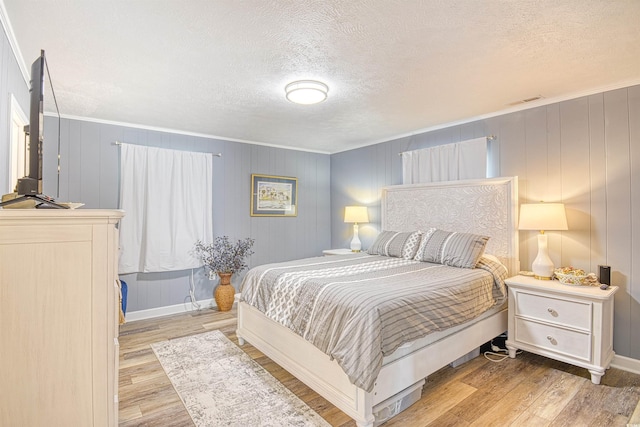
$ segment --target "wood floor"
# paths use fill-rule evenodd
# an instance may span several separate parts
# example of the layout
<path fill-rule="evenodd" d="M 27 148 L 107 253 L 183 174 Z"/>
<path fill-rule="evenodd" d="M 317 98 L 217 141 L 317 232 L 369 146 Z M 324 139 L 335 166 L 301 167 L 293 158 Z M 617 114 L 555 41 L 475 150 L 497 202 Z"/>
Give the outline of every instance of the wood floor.
<path fill-rule="evenodd" d="M 630 423 L 640 422 L 640 413 L 633 414 L 640 397 L 640 376 L 615 369 L 609 369 L 599 386 L 593 385 L 586 370 L 524 352 L 516 358 L 494 363 L 480 356 L 456 368 L 445 367 L 428 378 L 419 401 L 384 425 L 388 427 L 395 426 L 598 426 L 625 426 Z M 218 329 L 237 345 L 235 311 L 223 313 L 210 308 L 202 311 L 125 324 L 120 327 L 119 426 L 193 426 L 192 421 L 150 347 L 151 343 Z M 333 426 L 352 427 L 356 423 L 343 413 L 250 345 L 246 343 L 242 349 L 324 418 Z"/>

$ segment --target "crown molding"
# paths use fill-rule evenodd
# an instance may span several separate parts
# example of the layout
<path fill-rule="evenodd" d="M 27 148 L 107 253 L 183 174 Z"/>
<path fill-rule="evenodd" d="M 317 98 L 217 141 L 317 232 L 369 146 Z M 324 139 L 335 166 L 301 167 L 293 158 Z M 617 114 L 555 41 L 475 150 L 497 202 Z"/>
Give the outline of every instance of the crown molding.
<path fill-rule="evenodd" d="M 328 155 L 331 153 L 325 151 L 299 148 L 294 147 L 267 143 L 256 141 L 225 137 L 221 136 L 187 131 L 174 129 L 151 126 L 114 121 L 90 118 L 79 116 L 61 114 L 60 118 L 72 120 L 90 122 L 102 124 L 126 127 L 145 130 L 189 136 L 199 137 L 254 145 L 264 146 L 274 148 Z M 44 112 L 45 116 L 58 117 L 56 113 Z M 125 143 L 128 141 L 120 141 Z"/>

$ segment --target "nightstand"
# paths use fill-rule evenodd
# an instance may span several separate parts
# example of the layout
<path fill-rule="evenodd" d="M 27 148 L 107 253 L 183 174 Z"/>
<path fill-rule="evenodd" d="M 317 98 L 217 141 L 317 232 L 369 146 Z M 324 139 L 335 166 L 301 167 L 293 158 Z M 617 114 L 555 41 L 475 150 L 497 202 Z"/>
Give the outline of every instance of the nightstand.
<path fill-rule="evenodd" d="M 340 248 L 342 249 L 333 249 L 323 250 L 323 255 L 343 255 L 350 254 L 363 253 L 361 252 L 354 252 L 350 249 Z"/>
<path fill-rule="evenodd" d="M 574 286 L 564 285 L 556 281 L 545 281 L 523 276 L 515 276 L 506 280 L 509 295 L 508 322 L 508 337 L 506 344 L 510 357 L 515 358 L 516 350 L 520 349 L 588 369 L 594 384 L 599 384 L 614 355 L 613 346 L 613 331 L 614 295 L 618 288 L 613 286 L 605 290 L 591 286 Z"/>

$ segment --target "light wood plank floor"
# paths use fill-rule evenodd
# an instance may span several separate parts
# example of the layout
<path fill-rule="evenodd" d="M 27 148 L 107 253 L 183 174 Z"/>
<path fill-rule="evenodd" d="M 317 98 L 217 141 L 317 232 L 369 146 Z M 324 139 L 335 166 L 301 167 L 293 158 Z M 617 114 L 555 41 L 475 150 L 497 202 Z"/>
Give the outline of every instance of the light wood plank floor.
<path fill-rule="evenodd" d="M 524 352 L 515 359 L 507 359 L 500 363 L 493 363 L 480 356 L 456 368 L 445 367 L 428 378 L 419 401 L 384 425 L 387 426 L 583 426 L 625 426 L 629 423 L 640 422 L 639 411 L 631 418 L 640 398 L 640 376 L 615 369 L 608 370 L 600 386 L 593 385 L 586 370 Z M 155 342 L 219 329 L 237 345 L 235 311 L 223 313 L 210 308 L 197 312 L 129 323 L 120 327 L 119 426 L 194 426 L 189 416 L 150 347 Z M 241 348 L 333 426 L 354 427 L 355 422 L 249 344 Z"/>

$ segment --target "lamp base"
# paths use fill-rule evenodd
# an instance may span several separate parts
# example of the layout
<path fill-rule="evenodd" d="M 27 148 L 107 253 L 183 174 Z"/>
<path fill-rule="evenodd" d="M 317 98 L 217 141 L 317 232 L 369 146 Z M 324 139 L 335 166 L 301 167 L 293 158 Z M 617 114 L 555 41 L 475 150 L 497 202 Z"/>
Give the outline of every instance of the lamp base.
<path fill-rule="evenodd" d="M 541 280 L 551 280 L 554 273 L 554 265 L 548 254 L 548 246 L 546 234 L 540 233 L 538 236 L 538 253 L 532 265 L 532 270 L 536 279 Z"/>
<path fill-rule="evenodd" d="M 358 235 L 358 224 L 354 223 L 353 227 L 354 235 L 350 245 L 350 248 L 352 252 L 360 252 L 362 247 L 361 242 Z"/>

